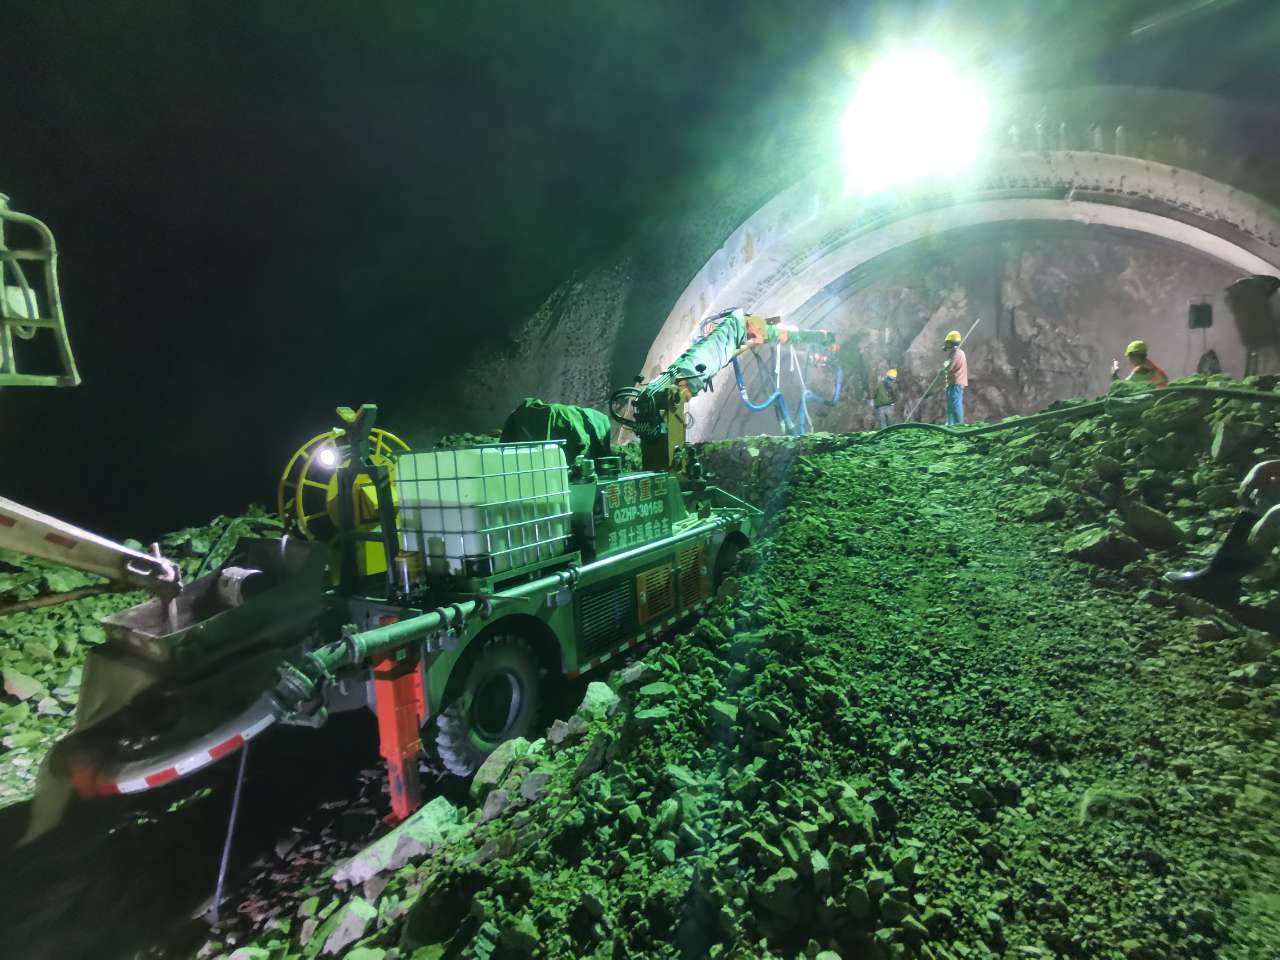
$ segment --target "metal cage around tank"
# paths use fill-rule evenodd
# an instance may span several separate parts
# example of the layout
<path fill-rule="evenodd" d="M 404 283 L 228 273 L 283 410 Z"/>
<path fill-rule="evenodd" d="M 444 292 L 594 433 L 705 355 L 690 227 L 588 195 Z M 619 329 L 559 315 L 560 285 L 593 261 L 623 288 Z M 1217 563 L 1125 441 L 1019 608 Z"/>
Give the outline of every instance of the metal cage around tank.
<path fill-rule="evenodd" d="M 567 551 L 571 528 L 568 471 L 562 440 L 539 443 L 502 443 L 401 455 L 396 458 L 395 471 L 400 550 L 413 557 L 424 575 L 488 576 L 553 560 Z"/>

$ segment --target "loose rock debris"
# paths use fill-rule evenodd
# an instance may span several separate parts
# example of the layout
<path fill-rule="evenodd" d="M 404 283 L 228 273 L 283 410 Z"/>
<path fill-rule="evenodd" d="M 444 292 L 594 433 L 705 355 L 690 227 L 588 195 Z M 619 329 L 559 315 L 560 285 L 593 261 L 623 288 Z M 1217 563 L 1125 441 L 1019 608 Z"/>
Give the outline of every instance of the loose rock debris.
<path fill-rule="evenodd" d="M 589 689 L 581 709 L 538 741 L 508 743 L 473 783 L 469 805 L 432 804 L 443 841 L 404 864 L 355 882 L 309 877 L 310 895 L 288 916 L 257 924 L 247 912 L 199 952 L 239 959 L 342 956 L 371 960 L 449 957 L 926 957 L 1253 958 L 1280 954 L 1280 769 L 1277 635 L 1249 623 L 1280 624 L 1280 574 L 1275 559 L 1246 580 L 1242 607 L 1225 609 L 1165 589 L 1160 572 L 1203 562 L 1234 517 L 1234 486 L 1254 459 L 1280 455 L 1276 406 L 1171 397 L 1104 416 L 968 440 L 912 431 L 777 443 L 717 445 L 706 462 L 771 464 L 727 481 L 747 486 L 777 468 L 768 535 L 746 552 L 705 618 Z"/>
<path fill-rule="evenodd" d="M 143 592 L 101 594 L 0 618 L 0 668 L 5 696 L 0 697 L 0 807 L 29 798 L 45 751 L 72 727 L 84 660 L 91 648 L 107 640 L 98 620 L 147 599 Z M 282 526 L 276 517 L 255 508 L 241 517 L 217 518 L 208 525 L 181 530 L 165 536 L 161 542 L 165 553 L 178 561 L 187 579 L 199 569 L 212 549 L 217 551 L 205 566 L 210 569 L 223 562 L 241 536 L 279 536 Z M 0 549 L 0 607 L 38 597 L 66 593 L 107 582 L 102 578 Z M 138 541 L 125 541 L 131 548 L 144 549 Z"/>

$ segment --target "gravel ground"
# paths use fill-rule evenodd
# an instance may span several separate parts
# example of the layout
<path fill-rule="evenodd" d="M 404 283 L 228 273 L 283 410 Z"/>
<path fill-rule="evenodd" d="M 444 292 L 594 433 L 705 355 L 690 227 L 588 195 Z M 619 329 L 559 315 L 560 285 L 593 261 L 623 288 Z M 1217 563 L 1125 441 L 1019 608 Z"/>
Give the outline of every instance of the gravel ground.
<path fill-rule="evenodd" d="M 347 864 L 297 887 L 250 885 L 255 909 L 216 930 L 196 955 L 256 960 L 339 955 L 358 960 L 452 957 L 918 957 L 1256 958 L 1280 955 L 1280 764 L 1277 636 L 1243 624 L 1277 624 L 1276 563 L 1247 582 L 1243 608 L 1223 609 L 1161 589 L 1158 572 L 1205 557 L 1232 518 L 1231 486 L 1256 457 L 1280 452 L 1274 412 L 1244 404 L 1181 404 L 1172 396 L 1155 408 L 974 442 L 919 432 L 808 439 L 792 452 L 765 539 L 746 553 L 706 618 L 588 690 L 579 711 L 538 741 L 506 743 L 477 774 L 467 801 L 436 800 L 389 841 L 400 852 L 370 871 Z"/>

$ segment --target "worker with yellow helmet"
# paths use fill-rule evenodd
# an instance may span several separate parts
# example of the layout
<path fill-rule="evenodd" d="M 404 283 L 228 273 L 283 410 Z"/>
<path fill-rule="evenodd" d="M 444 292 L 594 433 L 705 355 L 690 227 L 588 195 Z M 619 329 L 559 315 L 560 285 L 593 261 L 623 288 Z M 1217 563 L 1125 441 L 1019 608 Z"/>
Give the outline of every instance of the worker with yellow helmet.
<path fill-rule="evenodd" d="M 946 398 L 946 426 L 958 426 L 964 424 L 964 392 L 968 385 L 967 359 L 961 345 L 963 337 L 959 331 L 953 330 L 945 335 L 943 349 L 949 356 L 943 367 L 947 375 Z"/>
<path fill-rule="evenodd" d="M 883 429 L 895 422 L 895 408 L 897 393 L 897 386 L 898 372 L 896 368 L 890 368 L 882 376 L 877 385 L 872 402 L 878 429 Z"/>
<path fill-rule="evenodd" d="M 1169 381 L 1165 371 L 1148 359 L 1148 346 L 1144 340 L 1134 340 L 1125 348 L 1125 354 L 1131 365 L 1132 369 L 1125 379 L 1130 382 L 1143 383 L 1159 388 L 1168 386 Z M 1120 379 L 1119 372 L 1120 366 L 1118 360 L 1113 359 L 1112 372 L 1112 380 Z"/>

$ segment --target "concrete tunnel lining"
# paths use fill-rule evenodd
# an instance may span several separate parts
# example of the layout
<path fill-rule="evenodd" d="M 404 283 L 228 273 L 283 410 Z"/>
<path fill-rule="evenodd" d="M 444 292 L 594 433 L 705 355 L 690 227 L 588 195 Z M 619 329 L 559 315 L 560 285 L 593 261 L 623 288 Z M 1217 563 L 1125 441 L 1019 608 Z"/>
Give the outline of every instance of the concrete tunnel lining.
<path fill-rule="evenodd" d="M 786 315 L 796 310 L 828 284 L 870 260 L 921 239 L 960 228 L 990 223 L 1022 221 L 1069 221 L 1129 230 L 1158 237 L 1192 248 L 1247 273 L 1262 273 L 1277 270 L 1277 265 L 1231 241 L 1201 228 L 1157 213 L 1102 203 L 1043 199 L 1012 199 L 967 203 L 898 220 L 871 234 L 852 238 L 807 266 L 804 271 L 770 290 L 750 308 L 766 315 Z"/>
<path fill-rule="evenodd" d="M 698 321 L 709 312 L 741 305 L 757 313 L 788 315 L 834 281 L 878 257 L 919 240 L 953 230 L 990 223 L 1064 221 L 1096 225 L 1160 238 L 1219 261 L 1242 273 L 1280 273 L 1280 215 L 1259 198 L 1193 172 L 1137 158 L 1101 154 L 1047 153 L 992 156 L 977 177 L 907 198 L 901 205 L 861 206 L 843 196 L 838 176 L 831 168 L 820 170 L 772 199 L 731 234 L 680 295 L 648 352 L 645 368 L 651 375 L 684 350 Z M 724 401 L 703 396 L 692 401 L 692 440 L 718 438 Z"/>

